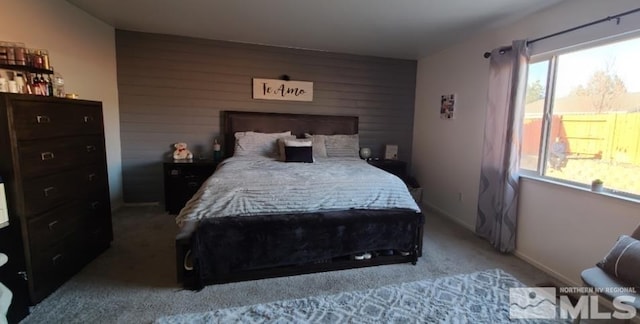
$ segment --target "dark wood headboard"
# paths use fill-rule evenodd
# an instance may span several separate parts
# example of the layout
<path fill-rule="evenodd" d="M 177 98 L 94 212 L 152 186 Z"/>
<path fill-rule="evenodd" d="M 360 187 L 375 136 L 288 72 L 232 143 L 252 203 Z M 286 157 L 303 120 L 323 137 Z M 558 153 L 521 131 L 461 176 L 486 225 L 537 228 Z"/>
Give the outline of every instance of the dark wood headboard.
<path fill-rule="evenodd" d="M 330 135 L 339 134 L 358 134 L 358 117 L 352 116 L 341 116 L 319 115 L 254 112 L 223 111 L 223 125 L 224 147 L 225 157 L 233 156 L 235 142 L 234 132 L 247 131 L 253 131 L 267 133 L 273 133 L 286 131 L 290 131 L 298 137 L 303 137 L 305 133 Z"/>

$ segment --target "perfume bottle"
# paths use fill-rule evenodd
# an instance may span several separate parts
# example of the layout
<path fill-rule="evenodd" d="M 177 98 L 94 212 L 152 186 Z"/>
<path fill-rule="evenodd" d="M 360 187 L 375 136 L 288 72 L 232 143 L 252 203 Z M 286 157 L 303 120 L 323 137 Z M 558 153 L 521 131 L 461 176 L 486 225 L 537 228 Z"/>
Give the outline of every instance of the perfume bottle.
<path fill-rule="evenodd" d="M 57 72 L 54 72 L 52 83 L 53 83 L 54 96 L 59 97 L 64 97 L 66 96 L 65 89 L 64 80 L 61 74 Z"/>
<path fill-rule="evenodd" d="M 222 155 L 221 146 L 218 142 L 217 137 L 215 140 L 214 138 L 213 151 L 213 157 L 214 161 L 218 162 L 219 161 L 222 159 Z"/>

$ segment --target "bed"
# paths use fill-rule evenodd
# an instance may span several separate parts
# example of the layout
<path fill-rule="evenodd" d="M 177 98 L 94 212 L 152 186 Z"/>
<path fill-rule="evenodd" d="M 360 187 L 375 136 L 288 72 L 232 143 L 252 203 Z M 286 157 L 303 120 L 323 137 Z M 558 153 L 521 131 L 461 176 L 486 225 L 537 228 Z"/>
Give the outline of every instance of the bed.
<path fill-rule="evenodd" d="M 225 157 L 229 156 L 193 197 L 177 217 L 180 229 L 176 238 L 176 263 L 178 280 L 185 288 L 198 289 L 205 285 L 397 263 L 416 263 L 422 252 L 422 240 L 424 217 L 413 201 L 415 207 L 410 207 L 405 198 L 412 199 L 407 189 L 383 190 L 394 196 L 385 200 L 396 202 L 381 207 L 369 201 L 365 204 L 338 202 L 332 202 L 329 208 L 321 202 L 312 207 L 296 205 L 293 193 L 290 202 L 275 192 L 269 193 L 271 201 L 259 201 L 258 197 L 245 197 L 236 208 L 226 208 L 233 204 L 223 199 L 240 198 L 249 189 L 245 188 L 235 190 L 229 182 L 233 182 L 233 176 L 245 173 L 253 179 L 266 178 L 262 182 L 271 183 L 268 177 L 275 175 L 276 179 L 286 178 L 286 172 L 316 172 L 323 175 L 335 172 L 339 174 L 359 174 L 363 177 L 350 181 L 343 177 L 335 177 L 334 190 L 350 189 L 359 192 L 353 185 L 364 187 L 363 181 L 373 184 L 388 178 L 396 189 L 399 179 L 385 172 L 356 159 L 342 159 L 304 164 L 234 157 L 235 133 L 242 132 L 278 133 L 287 130 L 300 139 L 305 133 L 330 135 L 339 134 L 358 134 L 358 117 L 224 111 L 222 115 Z M 244 207 L 251 204 L 264 204 L 265 212 L 244 211 Z M 323 188 L 320 181 L 317 186 L 296 184 L 313 196 L 313 189 Z M 302 173 L 307 180 L 309 173 Z"/>

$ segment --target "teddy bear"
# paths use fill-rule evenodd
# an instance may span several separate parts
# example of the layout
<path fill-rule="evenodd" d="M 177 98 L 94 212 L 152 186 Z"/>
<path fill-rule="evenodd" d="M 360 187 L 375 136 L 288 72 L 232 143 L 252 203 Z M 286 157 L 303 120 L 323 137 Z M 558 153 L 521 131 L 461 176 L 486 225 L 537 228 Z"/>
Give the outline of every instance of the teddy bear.
<path fill-rule="evenodd" d="M 174 144 L 174 145 L 176 149 L 173 154 L 173 158 L 176 160 L 180 160 L 191 159 L 193 158 L 193 154 L 187 149 L 187 144 L 182 142 Z"/>

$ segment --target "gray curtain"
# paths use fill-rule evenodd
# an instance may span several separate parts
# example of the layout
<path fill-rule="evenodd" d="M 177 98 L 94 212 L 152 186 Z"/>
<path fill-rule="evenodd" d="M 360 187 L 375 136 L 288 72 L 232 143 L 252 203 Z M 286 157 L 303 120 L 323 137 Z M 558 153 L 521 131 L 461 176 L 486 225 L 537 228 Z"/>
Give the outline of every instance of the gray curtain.
<path fill-rule="evenodd" d="M 525 40 L 513 41 L 512 49 L 497 48 L 492 51 L 490 59 L 490 76 L 483 151 L 476 229 L 477 234 L 485 238 L 497 249 L 502 252 L 511 252 L 515 249 L 516 233 L 517 204 L 519 191 L 518 174 L 521 140 L 521 126 L 526 85 L 529 56 Z"/>

